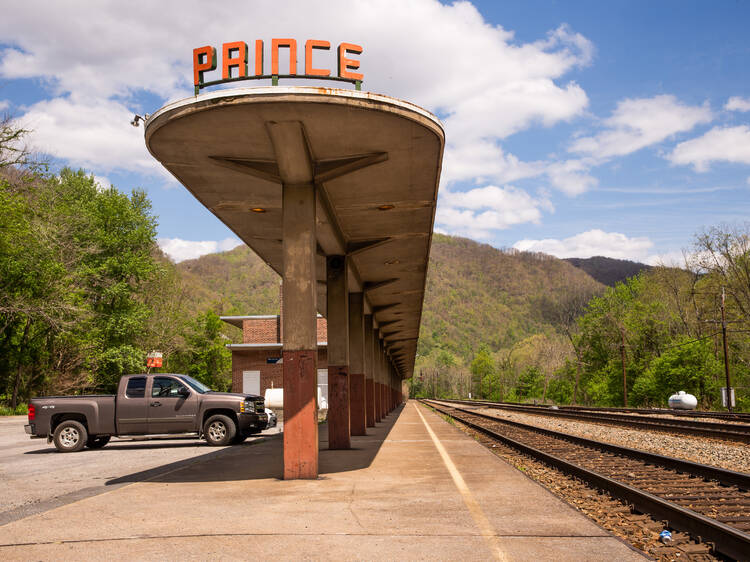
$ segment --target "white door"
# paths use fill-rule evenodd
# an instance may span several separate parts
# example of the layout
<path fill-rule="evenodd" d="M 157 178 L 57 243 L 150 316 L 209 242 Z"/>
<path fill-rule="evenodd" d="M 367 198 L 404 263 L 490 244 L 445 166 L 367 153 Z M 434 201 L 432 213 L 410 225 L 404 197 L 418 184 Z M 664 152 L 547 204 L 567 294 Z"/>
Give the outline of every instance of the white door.
<path fill-rule="evenodd" d="M 251 394 L 260 395 L 260 371 L 243 371 L 243 387 L 242 392 L 246 394 Z"/>
<path fill-rule="evenodd" d="M 319 409 L 328 409 L 328 369 L 318 369 L 318 405 Z"/>

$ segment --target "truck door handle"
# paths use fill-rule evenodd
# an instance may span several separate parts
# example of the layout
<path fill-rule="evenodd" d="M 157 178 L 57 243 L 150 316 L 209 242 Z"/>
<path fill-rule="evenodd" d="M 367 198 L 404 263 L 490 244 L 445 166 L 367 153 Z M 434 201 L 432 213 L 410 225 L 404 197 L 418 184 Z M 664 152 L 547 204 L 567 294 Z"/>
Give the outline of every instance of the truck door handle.
<path fill-rule="evenodd" d="M 152 402 L 151 405 L 153 407 L 157 407 L 161 406 L 161 403 L 159 402 Z"/>

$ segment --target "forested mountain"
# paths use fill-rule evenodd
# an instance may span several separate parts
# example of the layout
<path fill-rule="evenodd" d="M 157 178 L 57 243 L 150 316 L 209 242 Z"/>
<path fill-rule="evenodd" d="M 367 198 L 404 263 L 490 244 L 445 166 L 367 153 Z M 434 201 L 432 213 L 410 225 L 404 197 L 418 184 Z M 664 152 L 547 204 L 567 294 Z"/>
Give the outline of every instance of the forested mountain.
<path fill-rule="evenodd" d="M 279 291 L 280 277 L 251 250 L 247 246 L 243 245 L 230 251 L 206 255 L 196 259 L 183 261 L 175 266 L 181 275 L 184 286 L 186 308 L 194 313 L 210 309 L 221 315 L 254 315 L 277 314 L 279 309 Z"/>
<path fill-rule="evenodd" d="M 543 254 L 499 250 L 467 239 L 434 234 L 428 272 L 419 349 L 420 356 L 428 356 L 436 348 L 449 351 L 465 362 L 470 361 L 478 345 L 485 344 L 493 351 L 513 344 L 533 334 L 557 329 L 560 323 L 550 312 L 556 303 L 572 290 L 585 289 L 588 296 L 603 292 L 604 287 L 587 274 L 562 260 Z M 210 308 L 219 314 L 274 314 L 278 313 L 279 277 L 245 245 L 229 251 L 179 263 L 176 267 L 183 277 L 186 307 L 196 312 Z"/>
<path fill-rule="evenodd" d="M 466 239 L 435 234 L 431 251 L 415 374 L 411 390 L 417 395 L 452 397 L 471 395 L 502 400 L 535 400 L 602 405 L 665 405 L 669 393 L 683 389 L 696 395 L 702 408 L 718 407 L 720 387 L 726 385 L 725 364 L 738 392 L 738 408 L 750 408 L 750 223 L 716 226 L 696 235 L 685 269 L 654 267 L 603 258 L 576 261 L 581 268 L 547 255 L 498 249 Z M 32 395 L 112 390 L 122 374 L 144 371 L 147 354 L 154 349 L 164 353 L 164 371 L 188 373 L 220 391 L 229 387 L 231 370 L 227 339 L 240 340 L 239 331 L 221 321 L 217 315 L 275 314 L 279 307 L 279 277 L 246 246 L 174 265 L 157 247 L 157 221 L 145 191 L 100 187 L 91 175 L 66 169 L 55 172 L 30 162 L 11 145 L 21 133 L 0 121 L 0 413 L 19 411 Z M 723 309 L 727 316 L 727 351 L 725 355 L 720 324 Z M 585 272 L 586 268 L 608 284 L 627 276 L 627 281 L 607 287 Z"/>
<path fill-rule="evenodd" d="M 584 291 L 588 297 L 603 292 L 604 287 L 584 272 L 557 258 L 544 254 L 502 250 L 467 239 L 435 234 L 431 251 L 419 346 L 420 355 L 427 356 L 437 347 L 446 350 L 469 362 L 479 345 L 484 344 L 492 351 L 508 347 L 534 334 L 559 329 L 561 320 L 555 317 L 554 310 L 572 291 Z"/>
<path fill-rule="evenodd" d="M 625 281 L 629 278 L 636 276 L 642 271 L 648 271 L 652 267 L 642 263 L 600 256 L 595 256 L 590 258 L 567 258 L 565 260 L 574 266 L 583 270 L 599 282 L 610 287 L 614 287 L 616 283 Z"/>

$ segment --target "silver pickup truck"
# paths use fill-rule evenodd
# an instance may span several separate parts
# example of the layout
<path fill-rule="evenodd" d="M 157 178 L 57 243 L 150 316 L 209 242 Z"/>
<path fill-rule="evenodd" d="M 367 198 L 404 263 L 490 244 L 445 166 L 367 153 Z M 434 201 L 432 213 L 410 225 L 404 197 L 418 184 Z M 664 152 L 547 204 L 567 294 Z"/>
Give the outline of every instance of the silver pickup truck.
<path fill-rule="evenodd" d="M 86 447 L 100 448 L 106 445 L 112 436 L 133 436 L 194 433 L 206 440 L 209 445 L 219 446 L 242 443 L 250 434 L 259 432 L 266 428 L 268 421 L 262 396 L 216 392 L 186 374 L 127 374 L 120 379 L 117 395 L 89 395 L 33 398 L 29 405 L 28 423 L 24 430 L 34 438 L 47 438 L 60 452 L 76 452 Z"/>

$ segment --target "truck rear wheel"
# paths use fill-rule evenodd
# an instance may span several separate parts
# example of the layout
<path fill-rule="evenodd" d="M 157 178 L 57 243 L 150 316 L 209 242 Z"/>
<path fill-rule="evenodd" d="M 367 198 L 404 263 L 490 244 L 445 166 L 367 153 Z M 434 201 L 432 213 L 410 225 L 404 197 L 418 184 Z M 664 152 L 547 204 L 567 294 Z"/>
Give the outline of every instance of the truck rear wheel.
<path fill-rule="evenodd" d="M 204 435 L 208 444 L 212 446 L 222 446 L 229 445 L 234 438 L 237 432 L 236 426 L 232 419 L 224 415 L 215 415 L 208 418 L 204 425 Z"/>
<path fill-rule="evenodd" d="M 86 446 L 92 449 L 99 449 L 105 446 L 110 440 L 110 436 L 105 435 L 103 436 L 91 436 L 87 439 Z"/>
<path fill-rule="evenodd" d="M 86 444 L 88 439 L 87 430 L 83 424 L 74 420 L 65 420 L 56 427 L 54 434 L 54 443 L 59 452 L 76 452 L 82 450 Z"/>

